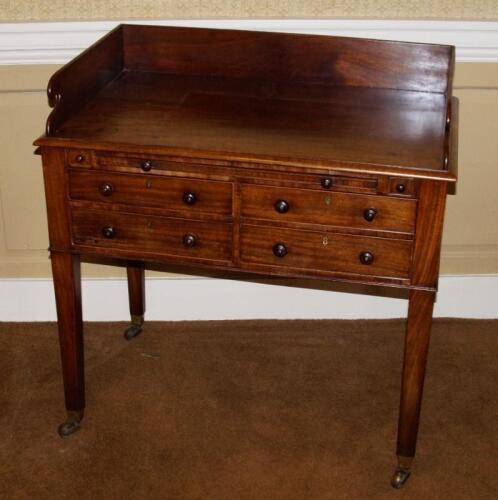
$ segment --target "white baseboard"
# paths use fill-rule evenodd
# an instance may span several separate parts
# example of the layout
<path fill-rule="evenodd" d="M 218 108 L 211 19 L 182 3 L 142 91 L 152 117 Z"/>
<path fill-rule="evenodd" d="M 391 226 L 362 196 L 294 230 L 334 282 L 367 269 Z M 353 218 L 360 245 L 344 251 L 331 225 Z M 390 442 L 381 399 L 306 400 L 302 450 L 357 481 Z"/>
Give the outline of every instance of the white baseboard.
<path fill-rule="evenodd" d="M 217 320 L 240 319 L 333 319 L 390 318 L 405 317 L 407 310 L 407 300 L 283 286 L 207 278 L 149 278 L 146 283 L 147 305 L 146 320 Z M 435 312 L 435 317 L 484 318 L 498 318 L 498 275 L 490 276 L 445 276 L 441 278 Z M 47 279 L 2 279 L 0 283 L 0 321 L 54 321 L 56 317 L 52 280 Z M 126 280 L 122 279 L 83 279 L 83 316 L 86 321 L 100 321 L 129 320 Z"/>
<path fill-rule="evenodd" d="M 359 37 L 379 39 L 448 44 L 456 46 L 456 61 L 469 62 L 498 62 L 498 22 L 458 21 L 388 20 L 289 19 L 212 19 L 180 20 L 170 19 L 168 20 L 154 20 L 124 21 L 130 23 L 236 29 L 303 33 Z M 121 22 L 115 21 L 47 22 L 15 23 L 0 23 L 0 65 L 17 64 L 60 64 L 65 63 Z"/>

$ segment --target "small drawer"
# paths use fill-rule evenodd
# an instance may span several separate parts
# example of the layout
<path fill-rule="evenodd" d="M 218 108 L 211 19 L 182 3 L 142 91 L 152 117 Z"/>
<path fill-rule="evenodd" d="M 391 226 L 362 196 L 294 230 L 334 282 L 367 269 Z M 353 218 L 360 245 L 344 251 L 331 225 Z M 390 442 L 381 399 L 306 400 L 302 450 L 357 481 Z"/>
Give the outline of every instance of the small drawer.
<path fill-rule="evenodd" d="M 338 272 L 392 278 L 409 278 L 412 248 L 411 241 L 339 234 L 329 232 L 307 231 L 251 225 L 241 226 L 241 258 L 242 262 L 309 270 L 312 276 L 314 271 L 327 272 Z"/>
<path fill-rule="evenodd" d="M 160 208 L 167 210 L 187 212 L 185 214 L 202 213 L 228 215 L 232 214 L 232 184 L 227 182 L 207 181 L 191 178 L 156 176 L 111 173 L 103 171 L 79 171 L 75 169 L 69 172 L 69 182 L 70 198 L 80 200 L 118 203 L 137 206 Z"/>
<path fill-rule="evenodd" d="M 325 189 L 370 193 L 376 193 L 378 182 L 376 178 L 368 177 L 355 177 L 336 174 L 332 174 L 330 175 L 323 175 L 319 176 L 319 185 L 315 186 Z"/>
<path fill-rule="evenodd" d="M 72 166 L 91 166 L 93 163 L 92 158 L 93 158 L 91 150 L 66 150 L 67 159 L 67 163 Z"/>
<path fill-rule="evenodd" d="M 171 255 L 183 258 L 202 259 L 217 261 L 230 261 L 232 257 L 232 225 L 227 223 L 201 222 L 182 219 L 139 215 L 108 211 L 73 209 L 72 214 L 72 222 L 73 240 L 75 244 L 112 248 L 162 255 Z"/>
<path fill-rule="evenodd" d="M 286 171 L 284 176 L 278 172 L 265 171 L 263 165 L 260 170 L 250 172 L 241 170 L 238 172 L 244 182 L 259 184 L 285 186 L 306 189 L 323 190 L 325 193 L 330 191 L 334 192 L 338 191 L 365 194 L 377 194 L 379 182 L 377 176 L 371 175 L 348 175 L 344 173 L 331 172 L 320 174 L 315 174 L 309 173 L 305 174 Z"/>
<path fill-rule="evenodd" d="M 241 213 L 243 217 L 289 222 L 317 224 L 365 229 L 393 231 L 412 233 L 414 229 L 416 206 L 416 201 L 409 199 L 395 199 L 385 196 L 353 194 L 257 185 L 253 184 L 244 184 L 241 189 Z"/>
<path fill-rule="evenodd" d="M 413 179 L 409 178 L 393 177 L 389 177 L 389 194 L 407 197 L 413 197 L 415 193 L 415 183 Z"/>
<path fill-rule="evenodd" d="M 113 154 L 111 155 L 97 153 L 97 164 L 101 167 L 112 170 L 112 169 L 125 167 L 137 172 L 154 173 L 162 170 L 172 168 L 172 162 L 165 159 L 160 159 L 148 157 L 136 157 Z"/>

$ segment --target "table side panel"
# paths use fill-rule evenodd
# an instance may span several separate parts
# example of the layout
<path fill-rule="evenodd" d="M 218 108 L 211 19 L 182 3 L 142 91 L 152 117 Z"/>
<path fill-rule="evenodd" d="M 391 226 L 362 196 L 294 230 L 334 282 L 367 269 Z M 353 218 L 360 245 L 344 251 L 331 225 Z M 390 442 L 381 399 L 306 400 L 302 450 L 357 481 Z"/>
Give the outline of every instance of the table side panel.
<path fill-rule="evenodd" d="M 48 228 L 50 247 L 52 248 L 69 250 L 71 243 L 71 233 L 70 210 L 67 202 L 68 198 L 67 193 L 67 172 L 65 164 L 65 157 L 64 150 L 56 148 L 42 148 L 42 158 L 46 205 L 47 209 Z"/>
<path fill-rule="evenodd" d="M 443 182 L 431 181 L 423 181 L 420 186 L 420 190 L 415 235 L 413 261 L 412 284 L 419 287 L 437 288 L 441 248 L 442 233 L 447 191 L 447 184 Z"/>
<path fill-rule="evenodd" d="M 122 29 L 117 27 L 55 73 L 50 80 L 47 90 L 49 105 L 54 108 L 47 120 L 45 133 L 49 136 L 55 135 L 57 131 L 64 122 L 84 107 L 102 88 L 119 74 L 123 68 L 123 54 Z"/>

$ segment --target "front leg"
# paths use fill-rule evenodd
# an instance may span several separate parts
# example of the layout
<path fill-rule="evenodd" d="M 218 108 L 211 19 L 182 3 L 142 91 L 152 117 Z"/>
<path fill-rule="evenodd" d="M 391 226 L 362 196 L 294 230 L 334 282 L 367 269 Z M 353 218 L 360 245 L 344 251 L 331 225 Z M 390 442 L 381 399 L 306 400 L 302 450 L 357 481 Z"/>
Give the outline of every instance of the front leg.
<path fill-rule="evenodd" d="M 66 421 L 59 426 L 58 432 L 61 437 L 67 437 L 78 430 L 83 416 L 85 405 L 84 362 L 81 293 L 80 264 L 80 257 L 67 253 L 52 252 L 51 259 L 58 319 L 58 326 L 67 417 Z"/>
<path fill-rule="evenodd" d="M 424 382 L 430 335 L 433 307 L 435 299 L 435 291 L 411 290 L 409 297 L 409 306 L 405 342 L 398 434 L 397 445 L 398 466 L 392 479 L 392 487 L 401 488 L 409 477 L 411 465 L 415 452 Z"/>

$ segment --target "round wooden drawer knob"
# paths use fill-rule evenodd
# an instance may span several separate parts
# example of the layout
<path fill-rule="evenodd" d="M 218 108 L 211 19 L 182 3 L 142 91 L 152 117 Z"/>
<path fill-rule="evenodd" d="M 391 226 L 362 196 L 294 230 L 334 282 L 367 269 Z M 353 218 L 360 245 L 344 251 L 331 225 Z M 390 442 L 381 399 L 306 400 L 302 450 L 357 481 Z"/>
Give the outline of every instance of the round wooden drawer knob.
<path fill-rule="evenodd" d="M 183 195 L 183 200 L 185 204 L 190 205 L 194 205 L 197 201 L 197 197 L 195 193 L 191 192 L 188 192 Z"/>
<path fill-rule="evenodd" d="M 116 234 L 116 231 L 114 227 L 112 226 L 107 226 L 102 229 L 102 233 L 104 237 L 108 239 L 112 239 L 115 238 Z"/>
<path fill-rule="evenodd" d="M 197 239 L 196 236 L 190 233 L 188 233 L 184 235 L 183 239 L 183 243 L 185 247 L 190 248 L 194 247 L 197 243 Z"/>
<path fill-rule="evenodd" d="M 275 203 L 274 207 L 277 212 L 281 214 L 288 212 L 289 208 L 289 203 L 285 200 L 279 200 Z"/>
<path fill-rule="evenodd" d="M 332 187 L 333 181 L 332 183 L 332 178 L 329 177 L 325 177 L 321 179 L 321 186 L 326 189 L 330 189 Z"/>
<path fill-rule="evenodd" d="M 398 183 L 396 186 L 396 191 L 401 194 L 405 192 L 406 188 L 405 184 L 401 183 Z"/>
<path fill-rule="evenodd" d="M 377 211 L 373 208 L 369 208 L 365 210 L 364 209 L 363 215 L 365 220 L 369 222 L 372 222 L 376 216 L 377 215 Z"/>
<path fill-rule="evenodd" d="M 141 167 L 144 172 L 149 172 L 152 168 L 152 161 L 148 160 L 144 160 L 146 161 L 142 162 Z"/>
<path fill-rule="evenodd" d="M 102 196 L 109 196 L 114 192 L 114 188 L 112 184 L 105 182 L 107 183 L 102 183 L 99 187 L 99 191 Z"/>
<path fill-rule="evenodd" d="M 282 258 L 286 255 L 288 251 L 286 245 L 282 243 L 276 243 L 273 247 L 273 252 L 276 257 Z"/>
<path fill-rule="evenodd" d="M 81 163 L 85 161 L 85 156 L 82 154 L 78 154 L 76 157 L 76 162 Z"/>
<path fill-rule="evenodd" d="M 365 251 L 363 252 L 361 252 L 359 257 L 360 261 L 363 265 L 371 265 L 374 261 L 374 256 L 371 252 Z"/>

